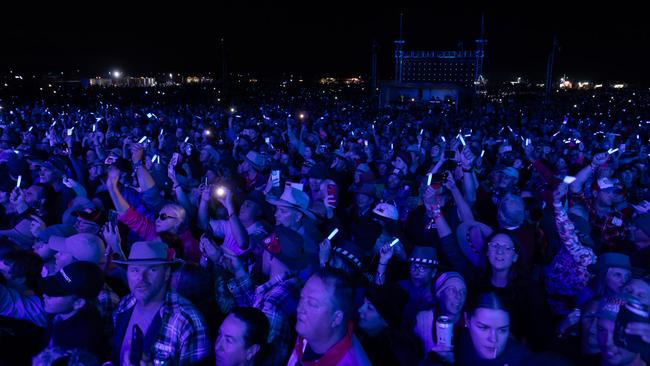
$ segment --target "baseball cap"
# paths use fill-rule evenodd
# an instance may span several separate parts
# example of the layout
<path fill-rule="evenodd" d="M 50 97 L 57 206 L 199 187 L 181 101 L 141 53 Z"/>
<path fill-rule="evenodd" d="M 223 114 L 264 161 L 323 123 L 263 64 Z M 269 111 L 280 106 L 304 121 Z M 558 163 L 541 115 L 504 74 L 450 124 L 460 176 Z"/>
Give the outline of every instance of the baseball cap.
<path fill-rule="evenodd" d="M 98 265 L 94 263 L 83 261 L 77 261 L 66 266 L 53 275 L 42 279 L 42 286 L 44 294 L 51 297 L 60 297 L 73 295 L 87 299 L 92 299 L 98 296 L 104 284 L 104 277 L 102 272 Z"/>
<path fill-rule="evenodd" d="M 85 233 L 79 233 L 66 238 L 55 236 L 51 236 L 48 241 L 48 244 L 50 248 L 59 252 L 72 254 L 71 255 L 79 261 L 86 261 L 98 264 L 103 256 L 105 250 L 105 246 L 102 240 L 96 235 Z"/>

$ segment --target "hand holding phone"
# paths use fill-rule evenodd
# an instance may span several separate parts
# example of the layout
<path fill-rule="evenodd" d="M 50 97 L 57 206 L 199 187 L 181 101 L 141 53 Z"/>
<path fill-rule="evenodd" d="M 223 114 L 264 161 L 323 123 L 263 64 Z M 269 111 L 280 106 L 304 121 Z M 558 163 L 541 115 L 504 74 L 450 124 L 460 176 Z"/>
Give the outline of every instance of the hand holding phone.
<path fill-rule="evenodd" d="M 136 324 L 134 324 L 132 329 L 132 333 L 130 349 L 129 356 L 129 362 L 133 365 L 140 365 L 140 361 L 142 360 L 143 351 L 144 347 L 144 336 L 142 331 L 140 327 Z"/>

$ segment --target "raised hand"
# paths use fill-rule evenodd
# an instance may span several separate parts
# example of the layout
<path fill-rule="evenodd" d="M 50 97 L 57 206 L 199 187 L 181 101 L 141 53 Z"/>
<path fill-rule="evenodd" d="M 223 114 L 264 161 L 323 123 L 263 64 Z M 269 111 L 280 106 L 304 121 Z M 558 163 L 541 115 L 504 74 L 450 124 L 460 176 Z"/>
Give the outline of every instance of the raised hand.
<path fill-rule="evenodd" d="M 389 262 L 393 255 L 393 247 L 390 246 L 390 243 L 385 243 L 380 249 L 380 260 L 379 258 L 380 264 L 386 265 Z"/>
<path fill-rule="evenodd" d="M 458 154 L 462 168 L 467 170 L 470 169 L 476 157 L 468 146 L 465 146 L 460 154 Z"/>
<path fill-rule="evenodd" d="M 330 240 L 326 239 L 324 239 L 319 245 L 319 262 L 323 265 L 327 263 L 331 254 L 332 249 Z"/>

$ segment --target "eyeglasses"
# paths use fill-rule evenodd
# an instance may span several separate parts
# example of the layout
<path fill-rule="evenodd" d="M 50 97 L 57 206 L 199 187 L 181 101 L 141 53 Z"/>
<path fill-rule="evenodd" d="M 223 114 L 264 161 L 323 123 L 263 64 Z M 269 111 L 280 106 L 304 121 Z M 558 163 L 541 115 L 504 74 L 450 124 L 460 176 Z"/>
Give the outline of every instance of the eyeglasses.
<path fill-rule="evenodd" d="M 410 266 L 410 270 L 414 272 L 424 272 L 432 268 L 430 266 L 419 264 L 411 264 Z"/>
<path fill-rule="evenodd" d="M 502 250 L 505 252 L 509 252 L 514 251 L 514 247 L 512 246 L 503 245 L 497 242 L 492 242 L 488 243 L 488 249 L 490 250 L 497 251 L 501 249 Z"/>
<path fill-rule="evenodd" d="M 165 213 L 161 213 L 157 215 L 156 214 L 156 218 L 162 220 L 160 221 L 164 221 L 170 218 L 176 219 L 176 217 L 170 216 Z"/>

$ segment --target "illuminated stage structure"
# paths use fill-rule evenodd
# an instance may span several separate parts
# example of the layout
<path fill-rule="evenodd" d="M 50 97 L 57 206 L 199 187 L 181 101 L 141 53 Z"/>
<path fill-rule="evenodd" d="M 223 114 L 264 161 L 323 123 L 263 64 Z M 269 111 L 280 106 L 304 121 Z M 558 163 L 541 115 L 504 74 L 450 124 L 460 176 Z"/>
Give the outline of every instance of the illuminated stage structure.
<path fill-rule="evenodd" d="M 476 50 L 426 51 L 405 51 L 402 33 L 402 20 L 400 16 L 400 39 L 395 41 L 395 76 L 393 81 L 382 83 L 379 103 L 383 106 L 395 102 L 413 101 L 424 102 L 435 100 L 441 101 L 451 98 L 457 106 L 459 101 L 467 99 L 479 94 L 485 85 L 485 80 L 483 76 L 483 64 L 486 41 L 484 37 L 483 20 L 481 27 L 481 37 L 475 41 L 476 45 Z"/>

